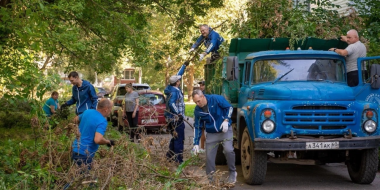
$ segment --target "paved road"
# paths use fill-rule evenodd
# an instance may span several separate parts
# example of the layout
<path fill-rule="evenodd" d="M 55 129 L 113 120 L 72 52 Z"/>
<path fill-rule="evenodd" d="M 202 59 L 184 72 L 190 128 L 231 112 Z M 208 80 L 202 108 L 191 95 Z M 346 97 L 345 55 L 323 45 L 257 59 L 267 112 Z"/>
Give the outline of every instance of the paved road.
<path fill-rule="evenodd" d="M 304 189 L 308 190 L 321 189 L 348 190 L 346 189 L 375 190 L 380 190 L 380 173 L 379 171 L 373 183 L 369 185 L 363 185 L 352 183 L 349 176 L 346 166 L 342 163 L 334 164 L 329 164 L 321 166 L 309 166 L 285 164 L 275 164 L 269 163 L 268 166 L 266 178 L 263 185 L 253 186 L 245 184 L 240 165 L 237 166 L 238 177 L 238 181 L 233 189 L 239 190 L 250 189 L 260 190 L 261 189 L 279 189 L 283 190 L 290 189 Z M 189 151 L 192 146 L 191 144 L 193 136 L 193 131 L 191 127 L 186 124 L 185 133 L 186 138 L 185 143 L 185 150 Z M 228 170 L 227 166 L 217 166 L 217 169 L 221 171 L 226 171 Z M 170 135 L 165 134 L 160 136 L 169 138 Z M 200 174 L 205 175 L 205 171 L 199 171 Z M 191 119 L 188 122 L 193 123 Z M 200 157 L 204 159 L 204 155 Z"/>
<path fill-rule="evenodd" d="M 234 189 L 238 190 L 249 189 L 253 189 L 257 190 L 264 189 L 279 189 L 283 190 L 290 189 L 296 189 L 315 190 L 313 189 L 325 190 L 329 189 L 340 190 L 358 189 L 365 190 L 376 190 L 380 189 L 380 174 L 378 171 L 375 181 L 369 185 L 362 185 L 351 182 L 346 166 L 343 164 L 330 164 L 322 166 L 308 166 L 284 164 L 268 164 L 268 168 L 266 178 L 264 184 L 259 186 L 252 186 L 245 184 L 241 171 L 241 166 L 237 167 L 239 175 L 238 176 L 238 182 Z M 219 166 L 221 170 L 228 169 L 224 166 Z"/>

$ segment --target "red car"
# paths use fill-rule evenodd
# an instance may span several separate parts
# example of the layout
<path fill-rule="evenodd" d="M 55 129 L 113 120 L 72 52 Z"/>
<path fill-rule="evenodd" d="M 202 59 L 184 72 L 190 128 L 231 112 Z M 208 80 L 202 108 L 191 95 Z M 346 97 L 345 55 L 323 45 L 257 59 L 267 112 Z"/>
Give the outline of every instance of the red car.
<path fill-rule="evenodd" d="M 166 125 L 166 121 L 164 115 L 164 114 L 166 107 L 164 94 L 162 92 L 153 90 L 141 90 L 136 92 L 140 93 L 139 94 L 139 109 L 138 122 L 138 126 L 144 126 L 146 130 L 160 129 L 161 128 Z M 123 124 L 128 125 L 127 119 L 126 121 L 125 119 Z"/>

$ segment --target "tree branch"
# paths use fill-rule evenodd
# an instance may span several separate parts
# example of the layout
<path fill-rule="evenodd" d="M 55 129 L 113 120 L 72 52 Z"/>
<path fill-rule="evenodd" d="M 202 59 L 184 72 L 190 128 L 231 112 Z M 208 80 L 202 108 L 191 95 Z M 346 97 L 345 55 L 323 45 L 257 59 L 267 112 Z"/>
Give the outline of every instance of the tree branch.
<path fill-rule="evenodd" d="M 53 54 L 52 52 L 50 55 L 48 55 L 44 63 L 44 64 L 40 70 L 45 70 L 46 67 L 51 58 L 52 58 Z"/>

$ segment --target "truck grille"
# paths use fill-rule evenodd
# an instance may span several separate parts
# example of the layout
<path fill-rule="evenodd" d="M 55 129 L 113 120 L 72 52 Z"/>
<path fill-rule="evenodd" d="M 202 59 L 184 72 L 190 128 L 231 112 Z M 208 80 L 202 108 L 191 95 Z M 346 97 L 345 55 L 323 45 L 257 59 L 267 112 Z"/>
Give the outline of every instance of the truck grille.
<path fill-rule="evenodd" d="M 300 129 L 323 129 L 321 130 L 344 129 L 348 125 L 355 124 L 355 111 L 348 110 L 344 107 L 340 106 L 298 106 L 293 108 L 293 110 L 288 110 L 284 111 L 283 118 L 283 124 L 287 125 L 291 125 L 295 128 Z"/>
<path fill-rule="evenodd" d="M 293 110 L 347 110 L 347 108 L 342 106 L 297 106 L 293 107 Z"/>

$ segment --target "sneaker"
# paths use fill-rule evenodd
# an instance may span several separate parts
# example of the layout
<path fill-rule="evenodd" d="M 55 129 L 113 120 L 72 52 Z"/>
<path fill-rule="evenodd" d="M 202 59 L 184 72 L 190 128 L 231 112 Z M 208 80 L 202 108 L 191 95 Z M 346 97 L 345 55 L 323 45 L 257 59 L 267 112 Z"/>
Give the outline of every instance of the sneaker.
<path fill-rule="evenodd" d="M 205 153 L 205 150 L 201 148 L 199 149 L 199 153 Z"/>
<path fill-rule="evenodd" d="M 237 173 L 235 170 L 234 172 L 230 172 L 227 182 L 228 183 L 232 183 L 232 184 L 236 183 Z"/>

